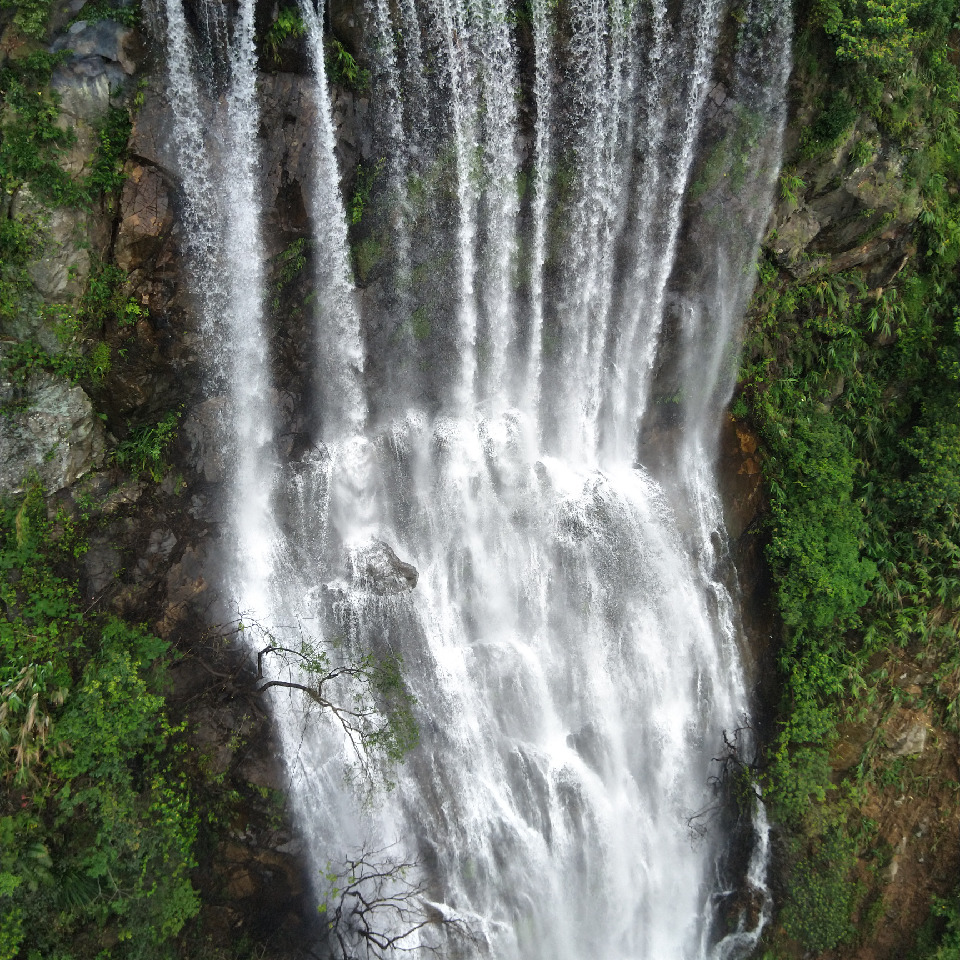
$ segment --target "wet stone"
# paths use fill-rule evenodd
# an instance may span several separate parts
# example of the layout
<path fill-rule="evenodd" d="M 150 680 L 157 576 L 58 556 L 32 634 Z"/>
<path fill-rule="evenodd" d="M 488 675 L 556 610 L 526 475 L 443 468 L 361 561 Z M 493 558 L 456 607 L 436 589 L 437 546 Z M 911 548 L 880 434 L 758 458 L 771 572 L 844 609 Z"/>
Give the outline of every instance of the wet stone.
<path fill-rule="evenodd" d="M 372 540 L 368 544 L 352 550 L 348 558 L 349 576 L 354 587 L 379 595 L 398 594 L 415 588 L 418 580 L 418 572 L 415 567 L 399 559 L 390 546 L 379 540 Z"/>

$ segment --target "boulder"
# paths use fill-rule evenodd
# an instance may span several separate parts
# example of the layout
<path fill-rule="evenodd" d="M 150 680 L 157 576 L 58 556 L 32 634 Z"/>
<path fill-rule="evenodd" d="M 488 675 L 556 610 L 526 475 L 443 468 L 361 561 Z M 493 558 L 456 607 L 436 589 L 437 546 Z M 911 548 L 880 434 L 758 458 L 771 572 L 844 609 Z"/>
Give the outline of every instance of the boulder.
<path fill-rule="evenodd" d="M 777 228 L 776 239 L 771 242 L 771 247 L 778 256 L 786 261 L 793 261 L 799 258 L 813 238 L 819 233 L 821 225 L 810 210 L 801 207 Z"/>
<path fill-rule="evenodd" d="M 61 97 L 60 109 L 62 113 L 71 118 L 92 123 L 102 119 L 114 101 L 114 94 L 125 86 L 128 77 L 120 65 L 111 63 L 98 56 L 90 56 L 70 60 L 54 69 L 50 85 Z"/>
<path fill-rule="evenodd" d="M 111 20 L 101 20 L 93 22 L 79 21 L 70 26 L 66 33 L 56 39 L 51 46 L 51 51 L 71 50 L 77 59 L 95 56 L 119 65 L 125 74 L 132 75 L 136 69 L 135 58 L 136 38 L 133 30 Z"/>
<path fill-rule="evenodd" d="M 40 372 L 31 375 L 26 387 L 17 399 L 17 405 L 0 418 L 0 489 L 8 493 L 23 491 L 34 471 L 50 493 L 65 489 L 86 473 L 102 465 L 106 454 L 106 432 L 87 394 L 77 385 L 48 373 Z M 7 382 L 4 392 L 9 403 L 14 393 L 12 386 Z"/>
<path fill-rule="evenodd" d="M 902 757 L 919 755 L 923 753 L 925 747 L 927 735 L 927 727 L 923 720 L 906 725 L 900 732 L 889 748 L 889 754 L 893 757 Z"/>
<path fill-rule="evenodd" d="M 418 580 L 418 572 L 415 567 L 399 559 L 390 546 L 378 539 L 373 539 L 363 545 L 349 550 L 347 559 L 350 582 L 355 588 L 378 595 L 395 595 L 414 589 Z"/>

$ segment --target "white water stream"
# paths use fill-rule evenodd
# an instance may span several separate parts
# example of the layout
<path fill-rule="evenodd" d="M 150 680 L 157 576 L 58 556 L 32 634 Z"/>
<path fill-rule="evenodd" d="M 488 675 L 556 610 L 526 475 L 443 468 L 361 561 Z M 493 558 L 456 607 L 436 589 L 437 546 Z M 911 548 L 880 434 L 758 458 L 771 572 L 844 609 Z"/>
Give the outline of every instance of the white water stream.
<path fill-rule="evenodd" d="M 375 781 L 396 778 L 396 789 L 361 790 L 349 784 L 358 756 L 336 721 L 296 692 L 272 693 L 299 820 L 317 872 L 366 847 L 414 863 L 420 914 L 463 921 L 427 924 L 401 942 L 417 956 L 436 946 L 448 956 L 536 960 L 689 960 L 746 956 L 766 918 L 766 825 L 757 811 L 754 849 L 743 884 L 760 907 L 719 916 L 725 836 L 697 815 L 712 806 L 724 736 L 747 723 L 750 713 L 713 464 L 720 411 L 730 390 L 737 325 L 752 285 L 750 271 L 776 175 L 789 51 L 789 6 L 782 0 L 752 0 L 735 46 L 731 87 L 709 102 L 726 10 L 722 0 L 637 5 L 619 0 L 476 4 L 468 0 L 375 0 L 368 11 L 373 107 L 385 157 L 379 223 L 389 223 L 378 283 L 395 285 L 392 350 L 369 364 L 365 309 L 353 287 L 320 12 L 300 0 L 318 119 L 315 170 L 305 191 L 311 226 L 317 356 L 307 358 L 317 403 L 309 452 L 293 463 L 277 463 L 265 294 L 252 0 L 243 0 L 229 23 L 203 5 L 206 38 L 193 35 L 180 0 L 165 0 L 161 11 L 192 272 L 212 369 L 224 384 L 225 425 L 234 465 L 231 481 L 231 599 L 292 644 L 304 637 L 338 661 L 369 654 L 400 656 L 422 741 L 398 769 L 366 756 Z M 698 228 L 689 189 L 701 132 L 717 100 L 727 100 L 720 130 L 732 137 L 746 115 L 760 134 L 743 139 L 739 186 L 711 209 L 731 223 Z M 637 462 L 638 430 L 658 400 L 657 374 L 669 353 L 681 385 L 680 433 L 667 468 Z M 400 388 L 387 397 L 371 366 Z M 685 273 L 705 278 L 692 293 Z"/>

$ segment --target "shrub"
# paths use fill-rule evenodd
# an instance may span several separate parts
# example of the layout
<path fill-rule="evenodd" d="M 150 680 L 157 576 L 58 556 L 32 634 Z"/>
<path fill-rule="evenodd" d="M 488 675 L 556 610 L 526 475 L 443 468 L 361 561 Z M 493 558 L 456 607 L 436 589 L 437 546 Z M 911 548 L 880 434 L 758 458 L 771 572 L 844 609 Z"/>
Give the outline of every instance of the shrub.
<path fill-rule="evenodd" d="M 161 955 L 156 947 L 175 935 L 200 906 L 189 877 L 198 825 L 185 776 L 178 768 L 177 730 L 167 722 L 162 694 L 167 644 L 142 629 L 83 604 L 68 574 L 86 550 L 81 529 L 64 513 L 49 521 L 42 490 L 36 485 L 21 503 L 0 505 L 0 779 L 5 787 L 0 800 L 0 956 L 101 956 L 103 932 L 109 932 L 116 943 L 110 955 L 117 959 Z"/>
<path fill-rule="evenodd" d="M 169 413 L 155 424 L 141 427 L 132 431 L 129 437 L 118 446 L 112 455 L 114 463 L 129 470 L 136 476 L 145 473 L 155 482 L 159 482 L 167 468 L 165 456 L 166 450 L 175 438 L 182 411 L 178 410 Z"/>
<path fill-rule="evenodd" d="M 792 874 L 788 897 L 782 912 L 782 923 L 788 935 L 801 943 L 805 950 L 817 953 L 832 949 L 853 932 L 851 916 L 861 894 L 857 884 L 851 878 L 856 862 L 856 847 L 839 827 L 831 827 L 812 849 L 795 864 Z"/>

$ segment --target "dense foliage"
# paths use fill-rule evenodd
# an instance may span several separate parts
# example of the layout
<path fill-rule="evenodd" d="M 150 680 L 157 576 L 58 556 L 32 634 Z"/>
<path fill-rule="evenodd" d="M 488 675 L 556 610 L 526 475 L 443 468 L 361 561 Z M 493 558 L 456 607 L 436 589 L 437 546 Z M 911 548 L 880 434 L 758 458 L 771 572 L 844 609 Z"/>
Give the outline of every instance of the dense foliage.
<path fill-rule="evenodd" d="M 106 192 L 115 191 L 122 183 L 122 160 L 125 155 L 130 126 L 128 112 L 120 108 L 111 109 L 97 126 L 97 152 L 89 171 L 83 178 L 74 177 L 63 169 L 59 161 L 75 140 L 75 132 L 58 124 L 59 98 L 49 85 L 52 70 L 70 54 L 65 52 L 57 54 L 34 52 L 0 69 L 0 97 L 4 106 L 3 121 L 0 125 L 0 184 L 7 194 L 27 184 L 35 197 L 48 204 L 79 206 L 89 204 Z"/>
<path fill-rule="evenodd" d="M 144 629 L 123 622 L 82 599 L 76 586 L 76 564 L 85 550 L 79 523 L 63 512 L 49 520 L 41 487 L 35 486 L 20 504 L 6 503 L 0 509 L 0 895 L 0 958 L 153 957 L 198 909 L 197 896 L 189 878 L 198 823 L 186 777 L 178 759 L 177 730 L 168 723 L 162 694 L 166 645 Z"/>
<path fill-rule="evenodd" d="M 920 214 L 914 228 L 915 255 L 882 287 L 868 289 L 863 272 L 836 273 L 828 261 L 803 269 L 784 270 L 771 254 L 762 264 L 736 415 L 751 421 L 761 438 L 770 503 L 769 556 L 784 633 L 779 662 L 783 688 L 780 728 L 766 775 L 767 795 L 787 832 L 786 847 L 791 868 L 782 920 L 786 935 L 814 952 L 829 949 L 852 934 L 851 917 L 867 903 L 853 885 L 858 860 L 874 858 L 872 825 L 856 812 L 865 789 L 886 775 L 879 753 L 868 748 L 850 776 L 838 778 L 830 762 L 840 723 L 905 695 L 891 685 L 881 663 L 898 648 L 933 671 L 931 707 L 944 727 L 956 729 L 960 716 L 960 349 L 960 285 L 955 272 L 960 253 L 960 136 L 953 4 L 935 0 L 823 0 L 807 12 L 798 39 L 800 76 L 821 93 L 819 113 L 801 136 L 797 162 L 815 163 L 849 142 L 848 173 L 872 158 L 880 139 L 910 158 L 900 180 L 883 199 L 887 209 L 919 200 Z M 781 178 L 782 197 L 793 203 L 806 184 L 792 167 Z"/>

